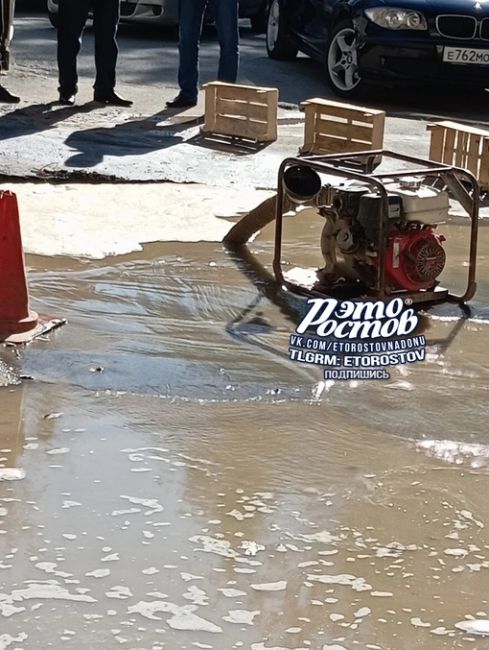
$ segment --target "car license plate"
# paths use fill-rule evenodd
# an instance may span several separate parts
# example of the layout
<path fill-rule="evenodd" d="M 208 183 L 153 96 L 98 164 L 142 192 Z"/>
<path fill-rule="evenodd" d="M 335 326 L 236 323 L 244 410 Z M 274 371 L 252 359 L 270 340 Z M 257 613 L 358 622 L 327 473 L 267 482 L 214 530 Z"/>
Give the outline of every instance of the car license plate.
<path fill-rule="evenodd" d="M 489 49 L 462 48 L 456 47 L 444 47 L 443 52 L 443 62 L 454 64 L 464 64 L 468 65 L 472 64 L 479 65 L 489 65 Z"/>

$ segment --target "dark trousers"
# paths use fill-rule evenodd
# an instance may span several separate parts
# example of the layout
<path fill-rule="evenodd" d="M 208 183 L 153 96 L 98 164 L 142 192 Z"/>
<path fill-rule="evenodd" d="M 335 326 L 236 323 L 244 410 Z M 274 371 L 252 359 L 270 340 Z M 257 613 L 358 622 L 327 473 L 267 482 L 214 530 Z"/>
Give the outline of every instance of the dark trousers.
<path fill-rule="evenodd" d="M 199 46 L 203 19 L 208 0 L 180 0 L 179 55 L 178 83 L 183 94 L 190 98 L 196 98 L 198 93 L 198 81 L 199 73 L 198 64 Z M 220 54 L 218 74 L 218 80 L 224 82 L 235 83 L 238 73 L 239 53 L 238 0 L 213 0 L 214 15 L 220 48 Z"/>
<path fill-rule="evenodd" d="M 118 51 L 116 39 L 117 27 L 119 19 L 120 0 L 60 0 L 59 4 L 58 27 L 58 48 L 59 92 L 64 95 L 72 95 L 78 91 L 77 56 L 80 50 L 82 34 L 90 8 L 93 12 L 95 43 L 95 54 L 96 76 L 94 87 L 96 93 L 105 94 L 114 90 L 116 79 L 116 66 Z"/>
<path fill-rule="evenodd" d="M 0 72 L 5 71 L 9 69 L 9 52 L 15 6 L 15 0 L 0 0 Z"/>

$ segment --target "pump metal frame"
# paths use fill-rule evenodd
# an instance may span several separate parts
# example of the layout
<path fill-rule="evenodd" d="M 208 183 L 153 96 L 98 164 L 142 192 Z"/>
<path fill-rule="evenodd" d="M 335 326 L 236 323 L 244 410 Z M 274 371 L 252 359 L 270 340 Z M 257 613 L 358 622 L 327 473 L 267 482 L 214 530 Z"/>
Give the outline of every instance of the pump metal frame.
<path fill-rule="evenodd" d="M 476 263 L 480 194 L 480 187 L 475 177 L 467 170 L 385 150 L 339 154 L 317 155 L 287 158 L 281 163 L 278 174 L 278 187 L 275 220 L 275 240 L 273 266 L 275 276 L 280 285 L 296 293 L 316 296 L 322 295 L 318 290 L 310 289 L 286 280 L 283 273 L 281 260 L 284 204 L 286 189 L 284 182 L 284 172 L 293 165 L 311 168 L 317 172 L 346 179 L 357 180 L 369 186 L 381 196 L 381 216 L 378 241 L 379 259 L 377 281 L 371 296 L 383 300 L 398 296 L 409 299 L 414 303 L 421 302 L 438 302 L 447 300 L 463 303 L 471 299 L 476 292 Z M 386 285 L 385 270 L 386 249 L 383 244 L 388 222 L 388 195 L 383 180 L 393 180 L 406 176 L 434 176 L 440 178 L 469 215 L 471 223 L 468 273 L 466 289 L 462 295 L 456 295 L 446 291 L 439 290 L 414 292 L 408 291 L 390 291 Z M 370 162 L 379 156 L 420 166 L 414 169 L 390 172 L 374 173 Z M 352 171 L 352 167 L 361 167 L 362 160 L 366 172 Z M 460 181 L 466 181 L 470 186 L 470 191 Z"/>

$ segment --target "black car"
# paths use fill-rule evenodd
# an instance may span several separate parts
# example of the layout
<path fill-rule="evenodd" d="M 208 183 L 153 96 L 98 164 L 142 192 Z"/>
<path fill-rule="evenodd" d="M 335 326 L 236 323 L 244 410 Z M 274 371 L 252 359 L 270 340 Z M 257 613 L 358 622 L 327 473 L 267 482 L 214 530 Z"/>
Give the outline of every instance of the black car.
<path fill-rule="evenodd" d="M 272 0 L 269 9 L 266 43 L 269 56 L 274 59 L 289 60 L 295 58 L 299 50 L 324 64 L 327 79 L 336 93 L 344 97 L 359 96 L 368 82 L 380 82 L 384 84 L 415 82 L 442 83 L 453 82 L 482 88 L 489 87 L 489 4 L 486 0 L 330 0 Z"/>

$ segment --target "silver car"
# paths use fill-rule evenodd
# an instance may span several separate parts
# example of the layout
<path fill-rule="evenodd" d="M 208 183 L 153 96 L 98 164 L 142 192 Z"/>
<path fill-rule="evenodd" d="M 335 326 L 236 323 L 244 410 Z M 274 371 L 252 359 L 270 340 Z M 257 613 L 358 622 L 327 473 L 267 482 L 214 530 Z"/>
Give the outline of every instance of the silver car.
<path fill-rule="evenodd" d="M 174 26 L 178 24 L 178 10 L 179 0 L 122 0 L 121 5 L 121 22 L 127 22 L 152 23 L 169 26 Z M 240 0 L 240 17 L 249 18 L 254 31 L 259 32 L 265 31 L 268 0 Z M 47 0 L 48 15 L 52 24 L 56 27 L 59 0 Z M 211 21 L 211 15 L 208 20 Z"/>

